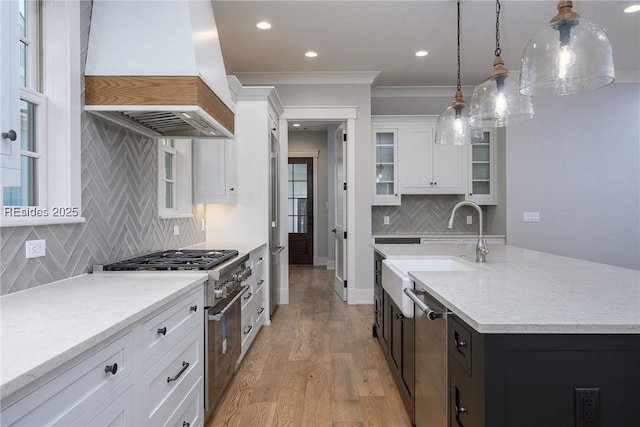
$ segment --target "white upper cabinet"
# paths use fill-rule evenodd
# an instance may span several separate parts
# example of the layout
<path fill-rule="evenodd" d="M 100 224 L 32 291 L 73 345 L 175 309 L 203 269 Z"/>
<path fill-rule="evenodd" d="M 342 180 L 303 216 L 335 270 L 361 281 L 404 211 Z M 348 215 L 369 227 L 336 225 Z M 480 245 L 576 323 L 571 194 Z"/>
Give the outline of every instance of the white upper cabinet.
<path fill-rule="evenodd" d="M 193 204 L 237 204 L 237 140 L 216 139 L 214 140 L 193 140 Z"/>
<path fill-rule="evenodd" d="M 400 194 L 463 194 L 465 185 L 464 147 L 460 146 L 439 145 L 434 143 L 435 123 L 427 123 L 419 125 L 415 125 L 401 129 L 398 146 L 399 156 Z"/>
<path fill-rule="evenodd" d="M 398 183 L 398 169 L 397 165 L 398 153 L 398 129 L 391 127 L 380 127 L 374 126 L 372 136 L 374 151 L 374 171 L 374 184 L 373 205 L 400 205 L 400 197 Z"/>
<path fill-rule="evenodd" d="M 481 137 L 473 139 L 473 143 L 468 148 L 469 163 L 468 164 L 468 190 L 465 199 L 474 201 L 479 204 L 486 205 L 497 204 L 497 169 L 496 165 L 497 147 L 497 133 L 495 129 L 488 129 L 483 131 Z"/>

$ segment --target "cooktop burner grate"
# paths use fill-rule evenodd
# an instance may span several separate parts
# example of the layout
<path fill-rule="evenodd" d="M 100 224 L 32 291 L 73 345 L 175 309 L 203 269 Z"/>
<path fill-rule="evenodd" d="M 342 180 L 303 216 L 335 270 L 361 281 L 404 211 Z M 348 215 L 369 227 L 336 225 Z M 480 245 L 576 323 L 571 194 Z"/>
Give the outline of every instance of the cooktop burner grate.
<path fill-rule="evenodd" d="M 150 270 L 209 270 L 222 263 L 237 256 L 238 250 L 168 250 L 149 254 L 125 260 L 104 266 L 104 269 L 108 271 L 127 271 Z"/>

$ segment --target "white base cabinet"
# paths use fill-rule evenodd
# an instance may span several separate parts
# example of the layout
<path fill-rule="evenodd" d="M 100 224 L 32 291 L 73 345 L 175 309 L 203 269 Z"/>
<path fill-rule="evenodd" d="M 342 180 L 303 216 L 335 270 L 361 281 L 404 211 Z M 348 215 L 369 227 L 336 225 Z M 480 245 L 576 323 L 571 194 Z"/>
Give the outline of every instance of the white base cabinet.
<path fill-rule="evenodd" d="M 204 327 L 204 288 L 200 287 L 115 335 L 112 339 L 86 352 L 52 372 L 44 379 L 17 392 L 22 396 L 0 413 L 1 426 L 163 426 L 168 424 L 194 427 L 203 425 Z"/>
<path fill-rule="evenodd" d="M 268 287 L 266 271 L 267 249 L 264 245 L 259 248 L 251 252 L 249 262 L 252 269 L 252 274 L 247 282 L 250 287 L 243 297 L 241 308 L 242 336 L 242 340 L 241 355 L 238 361 L 239 364 L 248 351 L 265 321 L 267 317 L 268 297 L 267 287 Z"/>

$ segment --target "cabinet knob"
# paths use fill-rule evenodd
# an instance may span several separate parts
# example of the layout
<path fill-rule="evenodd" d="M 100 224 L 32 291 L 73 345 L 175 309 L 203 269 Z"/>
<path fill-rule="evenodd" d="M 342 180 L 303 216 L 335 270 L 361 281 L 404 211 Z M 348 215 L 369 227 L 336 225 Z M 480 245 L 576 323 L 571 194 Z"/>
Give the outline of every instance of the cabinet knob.
<path fill-rule="evenodd" d="M 184 420 L 182 427 L 190 427 L 190 423 L 189 423 L 185 421 Z"/>
<path fill-rule="evenodd" d="M 195 312 L 197 312 L 197 307 L 198 309 L 197 305 L 192 306 L 190 307 L 190 311 Z"/>
<path fill-rule="evenodd" d="M 375 314 L 377 315 L 380 314 L 380 310 L 375 310 Z"/>
<path fill-rule="evenodd" d="M 115 375 L 117 373 L 118 367 L 117 363 L 112 364 L 114 365 L 109 365 L 105 366 L 105 371 L 106 373 L 110 373 L 113 375 Z"/>
<path fill-rule="evenodd" d="M 404 318 L 404 316 L 402 314 L 396 313 L 394 316 L 395 319 L 400 320 Z"/>
<path fill-rule="evenodd" d="M 17 133 L 12 129 L 7 132 L 2 132 L 1 135 L 3 139 L 8 139 L 11 141 L 15 141 L 17 138 Z"/>
<path fill-rule="evenodd" d="M 461 340 L 458 341 L 458 340 L 454 342 L 456 343 L 455 344 L 456 348 L 464 348 L 468 345 L 467 344 L 465 341 Z"/>
<path fill-rule="evenodd" d="M 468 411 L 466 407 L 459 406 L 461 407 L 456 406 L 455 408 L 455 412 L 457 415 L 462 414 L 466 414 Z"/>
<path fill-rule="evenodd" d="M 469 196 L 473 196 L 473 193 L 469 193 Z"/>
<path fill-rule="evenodd" d="M 437 186 L 437 182 L 433 182 L 435 183 L 433 184 Z"/>
<path fill-rule="evenodd" d="M 230 191 L 234 191 L 234 188 L 233 187 L 228 190 Z"/>
<path fill-rule="evenodd" d="M 429 185 L 433 186 L 434 184 L 434 182 L 430 182 Z"/>
<path fill-rule="evenodd" d="M 162 328 L 158 328 L 157 330 L 157 334 L 162 335 L 166 335 L 167 329 L 168 328 L 164 327 Z"/>

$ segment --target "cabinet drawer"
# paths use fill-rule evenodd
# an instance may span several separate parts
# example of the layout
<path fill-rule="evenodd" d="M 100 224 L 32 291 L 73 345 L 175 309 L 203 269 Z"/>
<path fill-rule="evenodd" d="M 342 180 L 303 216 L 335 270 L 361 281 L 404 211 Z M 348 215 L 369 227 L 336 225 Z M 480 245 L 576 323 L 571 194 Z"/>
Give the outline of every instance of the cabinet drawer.
<path fill-rule="evenodd" d="M 164 357 L 144 373 L 143 377 L 145 406 L 144 404 L 144 412 L 147 424 L 153 426 L 164 425 L 175 411 L 184 397 L 198 380 L 203 377 L 203 365 L 202 358 L 204 354 L 203 344 L 203 328 L 192 329 L 187 337 L 176 346 Z"/>
<path fill-rule="evenodd" d="M 2 412 L 2 426 L 41 426 L 53 424 L 69 424 L 101 399 L 107 393 L 125 380 L 131 381 L 133 332 L 130 332 L 85 359 L 30 394 L 26 396 Z M 115 374 L 106 371 L 107 366 L 113 367 Z"/>
<path fill-rule="evenodd" d="M 448 331 L 448 353 L 451 357 L 453 359 L 458 362 L 468 375 L 472 375 L 471 362 L 472 364 L 472 339 L 471 332 L 464 326 L 458 322 L 453 317 L 449 317 L 448 320 L 449 324 Z"/>
<path fill-rule="evenodd" d="M 253 296 L 255 292 L 255 278 L 251 278 L 244 283 L 244 284 L 248 286 L 250 286 L 249 287 L 246 292 L 242 295 L 241 300 L 241 309 L 242 313 L 241 316 L 244 315 L 247 305 L 253 301 Z"/>
<path fill-rule="evenodd" d="M 204 325 L 204 320 L 203 316 L 204 310 L 204 289 L 200 288 L 195 292 L 191 293 L 158 315 L 143 323 L 143 360 L 147 360 L 152 356 L 159 358 L 172 348 L 174 348 L 178 343 L 191 329 L 197 325 Z"/>
<path fill-rule="evenodd" d="M 118 390 L 122 387 L 118 387 L 108 394 L 97 404 L 72 423 L 71 426 L 90 426 L 92 427 L 105 426 L 113 427 L 118 426 L 124 427 L 134 424 L 133 405 L 133 385 L 124 383 L 126 387 L 124 391 Z"/>
<path fill-rule="evenodd" d="M 203 425 L 203 413 L 202 408 L 204 408 L 203 393 L 203 378 L 201 378 L 192 388 L 187 395 L 166 425 L 168 426 L 189 427 L 199 427 Z"/>

